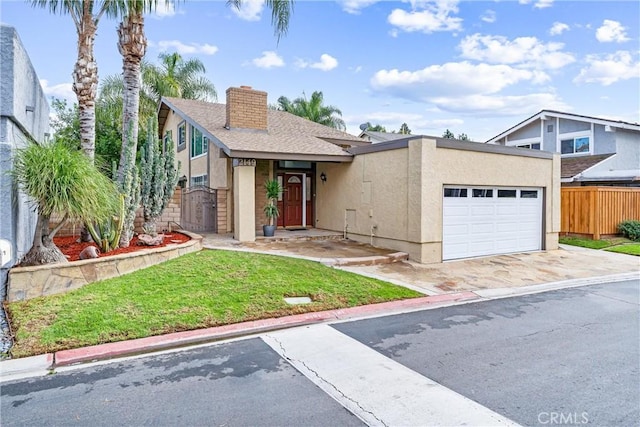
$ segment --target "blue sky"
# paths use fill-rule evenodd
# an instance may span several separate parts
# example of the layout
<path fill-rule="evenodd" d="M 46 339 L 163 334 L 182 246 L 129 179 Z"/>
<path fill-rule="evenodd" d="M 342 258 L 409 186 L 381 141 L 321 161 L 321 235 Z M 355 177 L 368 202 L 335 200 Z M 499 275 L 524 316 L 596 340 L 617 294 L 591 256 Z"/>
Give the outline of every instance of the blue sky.
<path fill-rule="evenodd" d="M 321 89 L 326 103 L 340 107 L 349 133 L 358 134 L 361 122 L 381 123 L 391 132 L 406 122 L 414 134 L 441 135 L 447 127 L 457 134 L 464 132 L 476 141 L 484 141 L 544 108 L 635 122 L 640 121 L 640 2 L 536 0 L 492 1 L 407 1 L 399 2 L 367 0 L 322 1 L 296 1 L 288 33 L 278 44 L 271 25 L 270 11 L 264 8 L 261 0 L 246 0 L 241 12 L 226 6 L 226 1 L 185 1 L 170 9 L 161 2 L 157 13 L 146 18 L 145 25 L 149 45 L 146 58 L 153 62 L 162 51 L 178 51 L 185 57 L 196 57 L 205 64 L 208 78 L 216 85 L 220 102 L 224 102 L 224 91 L 231 86 L 247 85 L 268 92 L 271 104 L 281 95 L 293 98 Z M 48 96 L 76 98 L 71 90 L 71 74 L 76 56 L 76 34 L 70 16 L 52 15 L 46 10 L 33 8 L 25 2 L 1 0 L 0 21 L 16 27 Z M 96 56 L 100 77 L 121 73 L 121 59 L 116 47 L 116 20 L 103 18 L 99 25 L 96 41 Z"/>

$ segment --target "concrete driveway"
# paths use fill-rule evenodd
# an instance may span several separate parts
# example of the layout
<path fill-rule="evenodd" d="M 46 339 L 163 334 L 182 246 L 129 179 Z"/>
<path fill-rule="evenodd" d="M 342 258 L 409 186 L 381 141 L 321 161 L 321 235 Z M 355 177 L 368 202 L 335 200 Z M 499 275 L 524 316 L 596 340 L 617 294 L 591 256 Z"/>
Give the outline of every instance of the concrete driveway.
<path fill-rule="evenodd" d="M 595 278 L 630 273 L 640 273 L 640 257 L 597 250 L 587 249 L 564 245 L 559 250 L 513 254 L 452 261 L 436 264 L 421 264 L 409 261 L 388 263 L 384 261 L 375 265 L 348 265 L 344 261 L 363 260 L 362 264 L 372 264 L 367 260 L 386 258 L 390 261 L 395 261 L 399 258 L 393 256 L 395 251 L 341 239 L 342 236 L 315 231 L 319 235 L 308 236 L 301 234 L 288 239 L 260 240 L 250 243 L 241 243 L 234 240 L 228 235 L 205 235 L 203 242 L 204 248 L 250 251 L 302 258 L 333 264 L 345 270 L 364 275 L 374 277 L 418 290 L 428 295 L 433 295 L 464 291 L 528 286 L 577 279 Z"/>

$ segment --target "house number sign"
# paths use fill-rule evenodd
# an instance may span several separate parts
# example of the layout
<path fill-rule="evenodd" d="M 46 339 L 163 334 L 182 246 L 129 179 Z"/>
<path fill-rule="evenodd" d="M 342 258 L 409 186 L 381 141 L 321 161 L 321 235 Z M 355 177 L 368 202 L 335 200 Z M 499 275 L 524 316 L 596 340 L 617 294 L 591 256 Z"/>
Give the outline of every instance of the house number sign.
<path fill-rule="evenodd" d="M 234 159 L 233 162 L 233 166 L 250 166 L 255 167 L 256 165 L 256 159 L 248 159 L 240 158 L 238 159 Z"/>

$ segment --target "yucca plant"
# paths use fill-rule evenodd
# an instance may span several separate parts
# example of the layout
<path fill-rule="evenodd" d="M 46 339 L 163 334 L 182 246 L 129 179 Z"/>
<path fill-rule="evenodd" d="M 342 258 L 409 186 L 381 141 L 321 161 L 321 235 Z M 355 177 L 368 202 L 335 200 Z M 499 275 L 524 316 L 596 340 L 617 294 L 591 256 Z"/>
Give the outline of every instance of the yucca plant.
<path fill-rule="evenodd" d="M 283 190 L 280 184 L 277 179 L 273 179 L 265 182 L 265 188 L 267 200 L 267 204 L 264 208 L 264 212 L 266 216 L 269 221 L 269 225 L 273 226 L 276 218 L 279 216 L 279 211 L 277 205 L 277 200 L 279 196 Z"/>
<path fill-rule="evenodd" d="M 87 222 L 107 220 L 117 209 L 117 194 L 114 184 L 94 166 L 92 161 L 80 151 L 69 148 L 69 143 L 60 140 L 45 144 L 39 144 L 31 140 L 25 148 L 16 150 L 14 154 L 14 164 L 11 172 L 13 177 L 21 190 L 30 197 L 37 210 L 38 218 L 32 246 L 20 263 L 25 266 L 68 261 L 53 242 L 53 237 L 62 227 L 67 220 L 81 220 Z M 56 213 L 62 215 L 63 219 L 57 227 L 50 231 L 49 223 L 51 216 Z"/>

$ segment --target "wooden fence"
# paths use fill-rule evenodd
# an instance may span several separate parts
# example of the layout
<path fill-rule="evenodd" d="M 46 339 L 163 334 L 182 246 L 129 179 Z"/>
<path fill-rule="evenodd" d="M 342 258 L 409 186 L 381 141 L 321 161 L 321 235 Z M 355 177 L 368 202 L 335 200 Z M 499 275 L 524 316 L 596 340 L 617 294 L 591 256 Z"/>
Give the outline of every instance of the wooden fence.
<path fill-rule="evenodd" d="M 561 235 L 574 234 L 583 235 L 597 240 L 602 236 L 618 234 L 617 225 L 624 220 L 640 220 L 640 188 L 620 187 L 562 187 L 561 192 Z"/>

